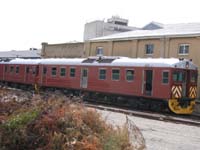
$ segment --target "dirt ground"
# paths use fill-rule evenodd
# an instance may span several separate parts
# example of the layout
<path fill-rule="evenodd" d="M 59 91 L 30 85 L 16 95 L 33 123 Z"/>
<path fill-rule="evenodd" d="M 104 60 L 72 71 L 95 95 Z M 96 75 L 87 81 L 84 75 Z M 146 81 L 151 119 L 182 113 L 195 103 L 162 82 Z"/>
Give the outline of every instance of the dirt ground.
<path fill-rule="evenodd" d="M 147 149 L 148 150 L 199 150 L 200 148 L 200 127 L 190 126 L 182 124 L 178 124 L 166 122 L 147 119 L 132 116 L 128 116 L 129 119 L 134 122 L 137 127 L 139 128 L 142 133 L 144 137 Z M 106 119 L 109 123 L 116 125 L 123 125 L 123 124 L 126 120 L 126 115 L 120 113 L 116 113 L 107 111 L 99 111 Z"/>

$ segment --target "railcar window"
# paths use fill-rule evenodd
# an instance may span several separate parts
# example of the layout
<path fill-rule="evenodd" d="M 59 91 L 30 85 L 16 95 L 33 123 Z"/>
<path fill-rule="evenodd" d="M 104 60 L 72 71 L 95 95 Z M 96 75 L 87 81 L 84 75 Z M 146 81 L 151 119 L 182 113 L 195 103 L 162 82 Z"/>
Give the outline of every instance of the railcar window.
<path fill-rule="evenodd" d="M 19 71 L 19 66 L 16 66 L 16 72 L 18 75 Z"/>
<path fill-rule="evenodd" d="M 126 70 L 126 80 L 129 81 L 133 81 L 134 79 L 134 71 L 132 70 Z"/>
<path fill-rule="evenodd" d="M 14 71 L 14 67 L 12 65 L 10 68 L 10 73 L 13 73 Z"/>
<path fill-rule="evenodd" d="M 185 80 L 185 74 L 182 72 L 176 71 L 178 72 L 174 72 L 173 75 L 173 81 L 178 82 L 184 82 Z"/>
<path fill-rule="evenodd" d="M 26 67 L 26 73 L 29 73 L 29 67 Z"/>
<path fill-rule="evenodd" d="M 43 75 L 46 75 L 47 73 L 47 68 L 45 67 L 43 67 Z"/>
<path fill-rule="evenodd" d="M 101 80 L 105 80 L 106 78 L 106 69 L 100 69 L 99 72 L 99 79 Z"/>
<path fill-rule="evenodd" d="M 56 67 L 52 67 L 52 72 L 51 70 L 52 76 L 56 76 L 57 70 L 57 68 Z"/>
<path fill-rule="evenodd" d="M 32 69 L 32 74 L 35 75 L 36 73 L 36 68 L 34 66 Z"/>
<path fill-rule="evenodd" d="M 8 68 L 6 64 L 5 67 L 5 71 L 6 73 L 8 69 L 6 68 Z"/>
<path fill-rule="evenodd" d="M 70 77 L 75 77 L 76 69 L 74 68 L 70 68 Z"/>
<path fill-rule="evenodd" d="M 162 83 L 163 83 L 167 84 L 169 81 L 169 72 L 165 71 L 162 73 Z"/>
<path fill-rule="evenodd" d="M 112 72 L 112 80 L 119 80 L 120 78 L 120 70 L 118 69 L 113 69 Z"/>
<path fill-rule="evenodd" d="M 191 82 L 196 82 L 197 80 L 197 74 L 195 72 L 191 72 L 191 79 L 190 77 Z"/>
<path fill-rule="evenodd" d="M 66 69 L 64 68 L 60 68 L 60 76 L 64 77 L 66 74 Z"/>

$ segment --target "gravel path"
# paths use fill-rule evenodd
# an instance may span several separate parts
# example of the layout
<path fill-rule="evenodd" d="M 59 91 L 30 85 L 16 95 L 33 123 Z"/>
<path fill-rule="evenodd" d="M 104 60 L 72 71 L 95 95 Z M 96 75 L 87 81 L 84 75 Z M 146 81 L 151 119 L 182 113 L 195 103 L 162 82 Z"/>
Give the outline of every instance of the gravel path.
<path fill-rule="evenodd" d="M 135 123 L 138 128 L 139 128 L 143 135 L 146 143 L 147 150 L 200 150 L 200 127 L 190 126 L 182 124 L 178 124 L 167 122 L 153 120 L 136 117 L 132 116 L 128 116 L 129 119 Z M 106 111 L 98 110 L 107 121 L 109 123 L 120 126 L 124 124 L 126 121 L 126 115 L 123 114 Z"/>

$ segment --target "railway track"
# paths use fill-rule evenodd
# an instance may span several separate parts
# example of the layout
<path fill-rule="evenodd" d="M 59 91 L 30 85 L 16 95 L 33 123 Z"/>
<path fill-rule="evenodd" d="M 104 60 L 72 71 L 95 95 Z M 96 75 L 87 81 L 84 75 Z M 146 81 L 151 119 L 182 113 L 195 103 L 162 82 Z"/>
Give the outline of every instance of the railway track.
<path fill-rule="evenodd" d="M 200 114 L 193 114 L 189 116 L 181 115 L 174 115 L 170 113 L 170 114 L 165 113 L 167 114 L 162 113 L 162 114 L 150 111 L 132 110 L 125 108 L 126 107 L 120 108 L 116 106 L 113 106 L 102 104 L 86 102 L 84 102 L 84 105 L 88 107 L 91 107 L 97 109 L 110 111 L 115 112 L 117 112 L 129 115 L 141 117 L 151 119 L 163 121 L 184 124 L 196 126 L 200 126 Z M 24 90 L 12 88 L 5 88 L 7 89 L 19 91 L 24 91 Z M 40 93 L 41 95 L 45 95 L 45 93 Z M 199 104 L 200 106 L 200 101 Z"/>
<path fill-rule="evenodd" d="M 195 126 L 199 126 L 200 128 L 200 117 L 199 115 L 183 116 L 179 117 L 173 116 L 167 114 L 163 114 L 144 112 L 132 110 L 129 110 L 118 108 L 107 106 L 100 105 L 88 103 L 84 103 L 85 106 L 101 110 L 111 111 L 114 112 L 123 113 L 123 114 L 135 116 L 144 118 L 157 120 L 161 121 L 177 123 L 181 124 L 185 124 Z"/>

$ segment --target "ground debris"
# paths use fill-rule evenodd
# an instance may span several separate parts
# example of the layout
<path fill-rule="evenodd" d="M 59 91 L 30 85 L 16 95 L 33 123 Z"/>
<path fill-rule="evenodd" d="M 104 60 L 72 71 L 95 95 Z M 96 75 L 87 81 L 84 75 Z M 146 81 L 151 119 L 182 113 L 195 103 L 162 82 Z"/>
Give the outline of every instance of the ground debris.
<path fill-rule="evenodd" d="M 112 149 L 119 150 L 132 150 L 139 149 L 128 139 L 134 140 L 128 131 L 130 130 L 127 128 L 132 126 L 130 121 L 127 126 L 115 128 L 104 120 L 99 113 L 98 113 L 93 109 L 86 108 L 81 102 L 81 98 L 73 96 L 69 97 L 56 91 L 55 93 L 47 92 L 42 95 L 35 94 L 31 92 L 0 89 L 0 149 L 5 150 L 37 149 L 46 150 L 63 150 L 67 149 L 74 150 L 108 150 Z"/>

